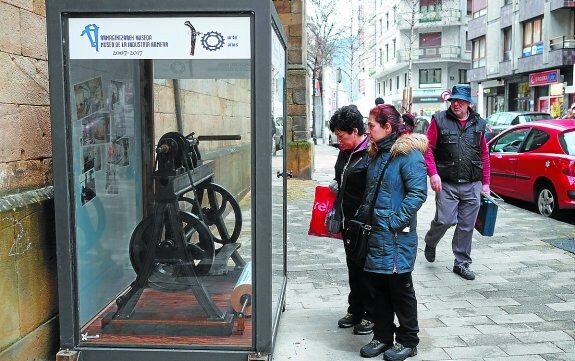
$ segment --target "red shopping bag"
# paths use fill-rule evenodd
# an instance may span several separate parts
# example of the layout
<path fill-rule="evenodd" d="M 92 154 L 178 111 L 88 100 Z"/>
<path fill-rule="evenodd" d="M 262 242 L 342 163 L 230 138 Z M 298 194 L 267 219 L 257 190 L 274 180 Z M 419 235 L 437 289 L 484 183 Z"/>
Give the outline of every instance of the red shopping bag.
<path fill-rule="evenodd" d="M 326 223 L 325 221 L 327 213 L 332 209 L 337 197 L 337 194 L 333 193 L 328 186 L 316 186 L 314 201 L 308 234 L 316 236 L 342 239 L 341 232 L 334 234 L 328 232 Z"/>

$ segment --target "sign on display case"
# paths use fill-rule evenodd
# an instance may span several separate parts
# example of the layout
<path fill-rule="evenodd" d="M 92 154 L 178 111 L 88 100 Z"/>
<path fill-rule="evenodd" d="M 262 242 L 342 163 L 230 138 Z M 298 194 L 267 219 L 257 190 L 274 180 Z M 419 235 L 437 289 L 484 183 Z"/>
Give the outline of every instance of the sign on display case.
<path fill-rule="evenodd" d="M 51 111 L 53 126 L 54 182 L 58 247 L 61 347 L 78 353 L 81 360 L 136 360 L 167 359 L 178 361 L 193 358 L 199 360 L 245 360 L 248 354 L 271 355 L 285 296 L 286 183 L 285 160 L 283 155 L 286 84 L 286 39 L 271 1 L 240 0 L 227 8 L 214 8 L 210 1 L 189 2 L 178 0 L 156 9 L 145 0 L 118 0 L 89 5 L 53 0 L 47 6 L 50 52 Z"/>
<path fill-rule="evenodd" d="M 167 18 L 148 17 L 144 18 L 69 18 L 70 59 L 249 59 L 251 54 L 250 44 L 250 19 L 246 17 L 171 17 Z"/>

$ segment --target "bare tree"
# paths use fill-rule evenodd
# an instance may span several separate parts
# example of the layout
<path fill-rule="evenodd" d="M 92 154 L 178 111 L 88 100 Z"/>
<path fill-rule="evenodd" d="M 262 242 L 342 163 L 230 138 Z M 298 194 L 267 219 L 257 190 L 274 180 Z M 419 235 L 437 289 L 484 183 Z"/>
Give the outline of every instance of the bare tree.
<path fill-rule="evenodd" d="M 358 69 L 360 60 L 359 52 L 362 47 L 361 40 L 364 33 L 364 22 L 360 22 L 361 18 L 356 19 L 353 9 L 349 19 L 349 31 L 341 38 L 337 48 L 339 52 L 342 56 L 338 65 L 341 67 L 341 71 L 350 79 L 349 90 L 351 100 L 353 101 L 355 83 L 359 75 Z M 355 26 L 356 20 L 358 20 Z"/>
<path fill-rule="evenodd" d="M 341 35 L 341 27 L 337 25 L 335 19 L 337 15 L 336 2 L 329 0 L 309 0 L 311 8 L 309 12 L 312 14 L 308 19 L 307 24 L 308 51 L 307 56 L 307 69 L 312 80 L 313 89 L 313 113 L 312 131 L 315 140 L 318 134 L 317 129 L 317 124 L 322 122 L 322 115 L 317 113 L 316 109 L 323 109 L 323 73 L 324 67 L 332 63 L 337 44 Z M 320 101 L 319 108 L 317 102 Z"/>
<path fill-rule="evenodd" d="M 398 14 L 398 20 L 402 22 L 408 26 L 409 30 L 404 36 L 405 43 L 407 44 L 407 54 L 406 54 L 408 63 L 407 80 L 406 88 L 404 89 L 402 103 L 402 110 L 406 112 L 412 112 L 412 78 L 414 51 L 414 45 L 417 40 L 417 34 L 415 30 L 418 20 L 420 0 L 402 0 L 402 5 Z"/>

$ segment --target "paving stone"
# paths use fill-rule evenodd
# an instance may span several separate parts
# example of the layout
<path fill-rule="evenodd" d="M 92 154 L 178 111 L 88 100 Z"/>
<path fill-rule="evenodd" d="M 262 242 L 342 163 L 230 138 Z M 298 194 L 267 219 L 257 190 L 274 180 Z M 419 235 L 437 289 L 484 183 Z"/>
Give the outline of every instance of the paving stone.
<path fill-rule="evenodd" d="M 461 309 L 455 309 L 458 315 L 463 317 L 468 316 L 486 316 L 503 315 L 507 314 L 505 311 L 498 307 L 491 307 L 476 307 Z"/>
<path fill-rule="evenodd" d="M 534 330 L 529 326 L 525 324 L 507 324 L 505 325 L 478 325 L 474 326 L 482 333 L 485 334 L 501 334 L 517 332 L 526 332 Z"/>
<path fill-rule="evenodd" d="M 447 318 L 442 318 L 440 319 L 442 323 L 449 327 L 460 326 L 484 325 L 494 324 L 494 322 L 489 318 L 485 316 L 473 316 L 469 317 Z"/>
<path fill-rule="evenodd" d="M 482 300 L 470 299 L 469 302 L 474 306 L 502 306 L 519 305 L 521 304 L 514 299 L 510 298 L 490 298 L 488 299 L 480 299 Z"/>
<path fill-rule="evenodd" d="M 452 359 L 456 360 L 460 360 L 473 357 L 483 357 L 488 356 L 493 357 L 502 356 L 506 356 L 505 352 L 497 346 L 471 346 L 469 347 L 462 347 L 444 348 L 444 350 Z"/>
<path fill-rule="evenodd" d="M 557 341 L 549 340 L 551 341 L 565 352 L 570 353 L 575 353 L 575 341 L 572 339 L 568 341 Z"/>
<path fill-rule="evenodd" d="M 513 333 L 514 336 L 519 340 L 524 343 L 534 343 L 543 342 L 547 341 L 557 343 L 554 341 L 574 341 L 569 335 L 562 331 L 542 331 L 540 332 L 518 333 Z"/>
<path fill-rule="evenodd" d="M 473 335 L 482 333 L 474 327 L 468 326 L 457 326 L 455 327 L 442 327 L 432 328 L 421 330 L 422 335 L 428 335 L 434 337 L 454 336 Z"/>
<path fill-rule="evenodd" d="M 520 356 L 514 356 L 494 357 L 496 358 L 490 357 L 484 358 L 484 361 L 538 361 L 545 360 L 545 359 L 538 355 L 522 355 Z"/>
<path fill-rule="evenodd" d="M 559 353 L 564 352 L 552 343 L 548 342 L 541 342 L 543 343 L 521 344 L 516 344 L 498 345 L 503 350 L 509 355 L 532 355 L 554 353 Z"/>
<path fill-rule="evenodd" d="M 513 314 L 511 315 L 496 315 L 490 316 L 488 317 L 498 324 L 523 323 L 541 322 L 544 320 L 534 314 Z"/>
<path fill-rule="evenodd" d="M 518 343 L 517 338 L 511 334 L 481 334 L 477 335 L 464 335 L 460 337 L 467 345 L 472 346 L 481 346 L 492 345 L 505 344 Z"/>
<path fill-rule="evenodd" d="M 547 304 L 547 306 L 557 311 L 575 311 L 575 301 L 568 301 L 570 302 L 555 303 Z"/>
<path fill-rule="evenodd" d="M 547 361 L 571 361 L 575 360 L 575 353 L 557 353 L 555 354 L 548 354 L 540 355 Z"/>

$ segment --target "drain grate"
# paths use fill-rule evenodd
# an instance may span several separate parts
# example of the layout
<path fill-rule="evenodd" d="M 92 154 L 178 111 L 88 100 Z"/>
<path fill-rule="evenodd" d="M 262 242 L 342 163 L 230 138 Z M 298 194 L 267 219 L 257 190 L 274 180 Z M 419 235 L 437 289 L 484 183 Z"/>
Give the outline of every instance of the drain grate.
<path fill-rule="evenodd" d="M 556 247 L 575 254 L 575 238 L 566 238 L 564 239 L 558 239 L 542 240 L 545 242 Z"/>

